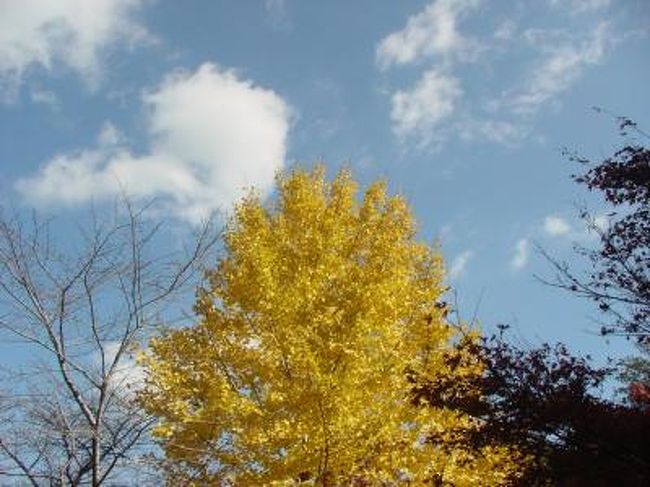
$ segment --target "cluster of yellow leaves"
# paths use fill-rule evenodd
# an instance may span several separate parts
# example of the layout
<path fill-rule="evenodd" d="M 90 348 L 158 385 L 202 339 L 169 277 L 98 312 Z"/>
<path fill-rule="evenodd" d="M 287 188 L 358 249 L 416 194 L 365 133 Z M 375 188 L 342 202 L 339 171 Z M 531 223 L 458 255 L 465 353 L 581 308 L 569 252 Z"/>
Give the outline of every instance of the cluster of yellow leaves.
<path fill-rule="evenodd" d="M 225 256 L 209 275 L 209 287 L 200 291 L 195 309 L 200 319 L 196 326 L 169 333 L 151 342 L 149 353 L 142 359 L 149 376 L 141 401 L 146 410 L 160 419 L 156 431 L 174 473 L 197 485 L 292 485 L 302 482 L 323 485 L 389 485 L 443 481 L 458 485 L 504 485 L 518 473 L 518 455 L 504 445 L 475 450 L 462 442 L 465 433 L 479 427 L 476 420 L 453 410 L 414 403 L 410 392 L 414 380 L 451 372 L 442 355 L 452 347 L 457 332 L 444 321 L 444 308 L 435 305 L 444 291 L 442 260 L 437 252 L 415 240 L 415 224 L 404 198 L 386 195 L 385 183 L 374 183 L 358 201 L 356 186 L 348 171 L 341 171 L 330 184 L 321 166 L 311 171 L 297 170 L 278 178 L 278 192 L 272 206 L 265 207 L 254 194 L 239 203 L 225 235 Z M 481 374 L 481 364 L 467 360 L 469 365 L 455 374 Z M 443 441 L 426 441 L 433 436 Z"/>

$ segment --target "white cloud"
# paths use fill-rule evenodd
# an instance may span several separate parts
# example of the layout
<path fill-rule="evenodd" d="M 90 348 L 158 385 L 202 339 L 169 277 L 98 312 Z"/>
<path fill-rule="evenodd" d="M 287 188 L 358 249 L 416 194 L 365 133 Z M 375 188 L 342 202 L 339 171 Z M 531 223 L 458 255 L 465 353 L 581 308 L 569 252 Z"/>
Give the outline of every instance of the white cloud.
<path fill-rule="evenodd" d="M 33 103 L 38 104 L 45 105 L 54 110 L 60 107 L 60 102 L 58 98 L 54 92 L 48 90 L 38 89 L 33 89 L 30 93 L 30 98 Z"/>
<path fill-rule="evenodd" d="M 6 100 L 11 98 L 28 70 L 36 66 L 49 70 L 62 65 L 80 74 L 91 88 L 96 86 L 102 75 L 102 56 L 107 48 L 119 44 L 134 45 L 151 39 L 146 30 L 136 19 L 136 15 L 147 0 L 1 0 L 0 5 L 0 92 Z"/>
<path fill-rule="evenodd" d="M 552 101 L 558 96 L 569 89 L 581 76 L 584 70 L 589 66 L 598 64 L 602 59 L 611 36 L 607 24 L 603 22 L 598 25 L 588 38 L 580 41 L 566 40 L 563 35 L 559 43 L 554 45 L 556 35 L 543 31 L 528 31 L 529 42 L 542 45 L 543 49 L 549 53 L 540 64 L 536 66 L 531 73 L 526 87 L 518 93 L 511 94 L 505 102 L 516 113 L 523 115 L 534 113 L 545 104 Z"/>
<path fill-rule="evenodd" d="M 526 238 L 522 238 L 516 243 L 513 256 L 510 263 L 513 270 L 519 270 L 526 266 L 528 262 L 529 254 L 529 243 Z"/>
<path fill-rule="evenodd" d="M 457 131 L 462 139 L 467 140 L 485 140 L 498 143 L 507 146 L 516 146 L 524 140 L 529 134 L 530 128 L 524 124 L 492 119 L 480 119 L 471 117 L 459 123 Z"/>
<path fill-rule="evenodd" d="M 117 147 L 123 143 L 124 143 L 124 136 L 111 122 L 106 122 L 103 126 L 97 138 L 98 145 L 105 148 Z"/>
<path fill-rule="evenodd" d="M 394 133 L 401 139 L 414 136 L 420 147 L 429 145 L 435 148 L 446 139 L 456 137 L 466 141 L 482 140 L 512 147 L 532 138 L 539 142 L 543 136 L 535 135 L 533 117 L 545 107 L 559 108 L 563 96 L 576 85 L 589 69 L 601 63 L 612 48 L 630 34 L 617 35 L 612 21 L 601 20 L 611 0 L 545 0 L 556 20 L 554 28 L 527 28 L 525 21 L 538 10 L 521 2 L 508 11 L 507 17 L 477 20 L 488 6 L 480 0 L 430 0 L 421 10 L 410 16 L 403 26 L 380 40 L 375 51 L 376 64 L 380 70 L 410 65 L 422 70 L 416 86 L 390 90 L 392 105 L 391 117 Z M 596 13 L 584 29 L 576 30 L 570 15 L 585 12 Z M 488 30 L 466 32 L 463 22 L 470 15 Z M 426 76 L 432 72 L 454 82 L 436 87 Z M 499 74 L 502 67 L 513 75 L 505 78 Z M 461 106 L 456 102 L 462 92 L 464 99 Z M 434 93 L 443 93 L 447 87 L 446 96 L 437 95 L 433 104 Z M 444 130 L 439 123 L 445 118 Z M 465 62 L 462 73 L 458 68 Z"/>
<path fill-rule="evenodd" d="M 179 71 L 167 77 L 161 85 L 145 94 L 143 100 L 148 110 L 149 151 L 142 155 L 136 155 L 125 145 L 121 134 L 110 124 L 103 128 L 96 147 L 57 156 L 48 162 L 33 176 L 19 180 L 15 185 L 21 194 L 33 204 L 61 203 L 70 205 L 111 196 L 121 191 L 138 198 L 162 197 L 170 212 L 194 223 L 214 210 L 226 210 L 253 185 L 264 193 L 272 187 L 275 173 L 283 167 L 291 113 L 287 103 L 273 91 L 255 86 L 251 81 L 240 79 L 233 71 L 223 70 L 212 64 L 204 64 L 194 73 Z"/>
<path fill-rule="evenodd" d="M 563 236 L 568 235 L 571 231 L 571 227 L 566 221 L 566 220 L 558 216 L 550 215 L 545 218 L 543 228 L 546 233 L 551 236 Z"/>
<path fill-rule="evenodd" d="M 604 232 L 608 230 L 610 226 L 610 222 L 608 217 L 605 215 L 598 215 L 593 219 L 593 224 L 595 228 L 602 232 Z"/>
<path fill-rule="evenodd" d="M 128 397 L 136 393 L 143 386 L 146 378 L 145 368 L 141 367 L 131 353 L 127 351 L 120 358 L 111 378 L 110 384 L 113 388 L 118 389 Z M 105 364 L 106 368 L 110 367 L 116 356 L 120 347 L 120 342 L 106 342 L 103 347 Z M 94 364 L 97 369 L 101 369 L 101 354 L 99 351 L 94 354 Z"/>
<path fill-rule="evenodd" d="M 457 24 L 460 17 L 466 12 L 479 4 L 479 0 L 436 0 L 427 6 L 423 11 L 410 17 L 402 30 L 392 33 L 383 39 L 379 44 L 376 51 L 376 60 L 381 69 L 385 69 L 394 65 L 402 65 L 418 61 L 424 58 L 438 56 L 447 57 L 452 55 L 467 56 L 472 54 L 476 49 L 476 44 L 459 33 L 457 29 Z"/>
<path fill-rule="evenodd" d="M 581 240 L 581 239 L 588 240 L 599 239 L 601 235 L 607 233 L 610 229 L 610 218 L 605 214 L 601 214 L 597 215 L 591 215 L 587 216 L 582 220 L 583 226 L 583 233 L 581 234 L 577 232 L 576 239 Z"/>
<path fill-rule="evenodd" d="M 464 273 L 468 263 L 474 255 L 474 251 L 468 250 L 463 252 L 454 258 L 451 264 L 449 272 L 449 277 L 453 280 L 459 277 Z"/>
<path fill-rule="evenodd" d="M 435 70 L 431 70 L 424 73 L 411 91 L 398 90 L 392 97 L 392 104 L 391 117 L 395 134 L 402 138 L 415 137 L 420 141 L 421 145 L 427 145 L 434 140 L 436 135 L 434 131 L 439 123 L 453 113 L 457 102 L 462 93 L 458 79 L 441 73 Z"/>
<path fill-rule="evenodd" d="M 564 241 L 579 242 L 588 242 L 599 237 L 602 232 L 606 232 L 609 228 L 610 222 L 608 217 L 602 213 L 598 215 L 589 215 L 584 218 L 583 217 L 571 224 L 564 218 L 554 215 L 550 215 L 545 218 L 540 229 L 549 237 L 562 237 Z"/>

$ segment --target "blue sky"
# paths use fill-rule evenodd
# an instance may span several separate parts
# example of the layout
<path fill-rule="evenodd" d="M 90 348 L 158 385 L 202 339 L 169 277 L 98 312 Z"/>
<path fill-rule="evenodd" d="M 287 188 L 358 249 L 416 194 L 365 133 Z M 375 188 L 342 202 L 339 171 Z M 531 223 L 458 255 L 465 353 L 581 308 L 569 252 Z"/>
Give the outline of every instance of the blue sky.
<path fill-rule="evenodd" d="M 566 146 L 596 158 L 610 154 L 619 142 L 612 118 L 589 109 L 594 104 L 650 127 L 650 4 L 644 0 L 541 0 L 531 1 L 445 0 L 426 1 L 206 0 L 173 1 L 169 0 L 0 0 L 0 203 L 43 210 L 72 218 L 92 201 L 101 205 L 123 190 L 142 200 L 157 198 L 159 208 L 185 230 L 211 210 L 225 210 L 251 185 L 270 192 L 276 170 L 323 159 L 333 173 L 345 163 L 363 184 L 382 177 L 409 199 L 419 219 L 423 240 L 440 239 L 462 314 L 469 319 L 476 312 L 484 328 L 507 321 L 528 341 L 559 340 L 598 357 L 623 354 L 633 349 L 620 340 L 608 344 L 595 334 L 597 313 L 590 305 L 537 282 L 532 275 L 551 276 L 550 266 L 535 251 L 536 243 L 560 259 L 572 259 L 572 243 L 587 245 L 597 243 L 576 218 L 576 204 L 588 204 L 606 225 L 602 203 L 569 180 L 574 168 L 559 152 Z"/>

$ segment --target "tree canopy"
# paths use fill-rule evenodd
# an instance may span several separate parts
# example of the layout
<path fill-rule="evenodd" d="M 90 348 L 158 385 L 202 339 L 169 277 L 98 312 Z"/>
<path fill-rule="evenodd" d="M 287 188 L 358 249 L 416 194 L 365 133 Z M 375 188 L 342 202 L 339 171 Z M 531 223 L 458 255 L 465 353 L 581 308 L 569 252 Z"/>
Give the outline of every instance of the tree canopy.
<path fill-rule="evenodd" d="M 439 300 L 445 291 L 443 263 L 437 251 L 415 240 L 416 227 L 408 205 L 401 196 L 388 196 L 384 182 L 373 183 L 359 200 L 350 172 L 343 170 L 329 183 L 321 166 L 311 171 L 298 169 L 278 177 L 276 198 L 267 206 L 253 193 L 238 205 L 225 233 L 225 255 L 207 275 L 208 285 L 199 291 L 195 309 L 199 321 L 193 326 L 169 332 L 151 342 L 149 351 L 141 358 L 147 372 L 146 386 L 140 398 L 145 410 L 159 419 L 156 434 L 166 454 L 169 478 L 188 483 L 226 485 L 289 485 L 307 481 L 321 485 L 392 485 L 402 483 L 430 483 L 434 485 L 502 485 L 519 476 L 526 459 L 513 448 L 493 442 L 474 447 L 471 435 L 480 428 L 480 421 L 459 409 L 439 406 L 414 393 L 414 384 L 452 375 L 460 381 L 483 374 L 483 362 L 462 355 L 462 366 L 449 364 L 448 352 L 465 353 L 455 346 L 464 333 L 445 321 L 446 308 Z M 473 334 L 465 334 L 464 340 L 475 340 Z"/>

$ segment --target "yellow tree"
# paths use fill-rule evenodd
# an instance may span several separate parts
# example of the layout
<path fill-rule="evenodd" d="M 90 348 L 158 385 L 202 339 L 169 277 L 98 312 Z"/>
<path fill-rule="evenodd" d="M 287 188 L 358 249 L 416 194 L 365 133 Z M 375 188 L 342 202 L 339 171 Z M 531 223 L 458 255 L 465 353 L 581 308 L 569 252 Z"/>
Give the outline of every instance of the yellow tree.
<path fill-rule="evenodd" d="M 254 193 L 239 204 L 225 233 L 225 255 L 209 275 L 209 287 L 200 290 L 195 308 L 199 320 L 196 326 L 171 332 L 151 342 L 149 351 L 142 359 L 149 378 L 140 400 L 147 411 L 160 419 L 155 433 L 165 451 L 172 481 L 193 485 L 293 485 L 304 481 L 321 485 L 393 485 L 402 483 L 451 482 L 455 485 L 504 485 L 518 476 L 518 454 L 502 445 L 473 450 L 463 438 L 480 428 L 477 420 L 453 410 L 416 403 L 411 392 L 414 381 L 452 372 L 446 359 L 458 334 L 444 319 L 445 309 L 436 303 L 444 291 L 442 262 L 439 253 L 415 240 L 415 225 L 407 204 L 401 196 L 387 196 L 384 182 L 371 184 L 359 202 L 350 172 L 342 170 L 330 184 L 321 166 L 311 171 L 296 170 L 279 178 L 275 202 L 265 206 Z M 460 378 L 482 373 L 480 363 L 465 358 L 465 366 L 453 370 Z"/>

